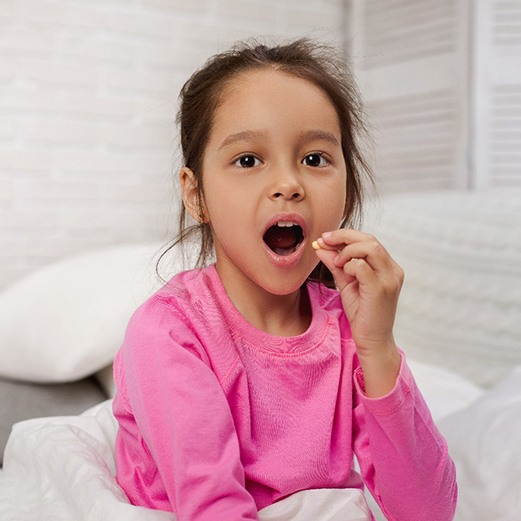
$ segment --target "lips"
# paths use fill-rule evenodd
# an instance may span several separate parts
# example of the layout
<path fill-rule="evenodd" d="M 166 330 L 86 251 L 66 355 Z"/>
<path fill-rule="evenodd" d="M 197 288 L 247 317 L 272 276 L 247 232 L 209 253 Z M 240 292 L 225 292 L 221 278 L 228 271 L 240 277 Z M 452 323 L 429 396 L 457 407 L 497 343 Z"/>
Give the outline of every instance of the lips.
<path fill-rule="evenodd" d="M 268 224 L 263 235 L 263 240 L 268 249 L 278 257 L 290 257 L 298 251 L 304 240 L 306 233 L 304 220 L 299 215 L 280 215 L 273 218 Z"/>
<path fill-rule="evenodd" d="M 286 256 L 296 251 L 297 248 L 303 240 L 303 233 L 302 229 L 298 224 L 290 222 L 280 222 L 270 227 L 263 236 L 264 241 L 271 250 L 277 254 L 282 256 Z"/>

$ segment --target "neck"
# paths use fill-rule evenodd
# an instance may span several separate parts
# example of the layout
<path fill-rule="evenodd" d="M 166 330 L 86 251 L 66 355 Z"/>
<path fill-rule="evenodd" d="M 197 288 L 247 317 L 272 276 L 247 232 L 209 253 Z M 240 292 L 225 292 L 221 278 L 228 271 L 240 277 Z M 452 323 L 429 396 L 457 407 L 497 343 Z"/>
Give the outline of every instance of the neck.
<path fill-rule="evenodd" d="M 294 292 L 287 295 L 278 295 L 270 293 L 261 288 L 245 277 L 238 276 L 236 273 L 234 277 L 225 276 L 217 263 L 217 269 L 224 287 L 231 301 L 245 319 L 258 329 L 270 334 L 278 336 L 295 336 L 303 333 L 308 329 L 311 319 L 311 309 L 307 291 L 305 285 Z"/>

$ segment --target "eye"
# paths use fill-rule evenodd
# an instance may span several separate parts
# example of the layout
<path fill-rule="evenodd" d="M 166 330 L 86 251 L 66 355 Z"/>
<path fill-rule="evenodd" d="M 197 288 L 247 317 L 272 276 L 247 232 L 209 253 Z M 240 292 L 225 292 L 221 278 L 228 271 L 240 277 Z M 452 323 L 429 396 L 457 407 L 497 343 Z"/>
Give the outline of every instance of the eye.
<path fill-rule="evenodd" d="M 234 163 L 236 165 L 240 167 L 241 168 L 251 168 L 257 166 L 259 166 L 261 162 L 258 158 L 251 154 L 245 154 L 238 158 Z"/>
<path fill-rule="evenodd" d="M 319 153 L 310 153 L 304 157 L 302 163 L 307 166 L 314 167 L 323 167 L 328 165 L 328 161 L 323 154 Z"/>

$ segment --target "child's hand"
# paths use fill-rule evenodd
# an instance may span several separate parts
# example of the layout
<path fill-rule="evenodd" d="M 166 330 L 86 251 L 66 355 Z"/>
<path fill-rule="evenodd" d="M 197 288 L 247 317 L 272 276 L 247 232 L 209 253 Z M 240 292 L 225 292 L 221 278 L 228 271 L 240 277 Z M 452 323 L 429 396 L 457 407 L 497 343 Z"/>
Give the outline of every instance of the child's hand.
<path fill-rule="evenodd" d="M 394 384 L 399 367 L 399 355 L 393 338 L 393 327 L 399 295 L 404 277 L 403 271 L 386 250 L 373 236 L 353 230 L 340 229 L 323 234 L 316 242 L 315 248 L 318 244 L 317 255 L 330 271 L 341 294 L 344 309 L 351 325 L 353 338 L 357 346 L 357 351 L 364 374 L 367 392 L 369 374 L 374 374 L 378 388 L 373 394 L 380 395 L 390 390 Z M 388 381 L 388 385 L 384 385 L 384 381 L 377 382 L 383 378 Z"/>

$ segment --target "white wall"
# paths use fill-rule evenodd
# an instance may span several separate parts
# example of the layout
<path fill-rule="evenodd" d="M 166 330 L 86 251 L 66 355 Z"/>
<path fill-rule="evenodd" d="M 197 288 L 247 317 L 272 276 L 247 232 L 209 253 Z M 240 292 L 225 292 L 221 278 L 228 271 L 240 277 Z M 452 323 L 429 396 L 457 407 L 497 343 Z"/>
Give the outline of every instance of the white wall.
<path fill-rule="evenodd" d="M 351 33 L 355 43 L 354 50 L 356 70 L 375 132 L 375 168 L 385 191 L 418 191 L 444 189 L 489 190 L 521 186 L 521 154 L 518 149 L 521 136 L 521 0 L 400 0 L 384 2 L 377 0 L 348 0 L 349 8 L 353 10 Z"/>
<path fill-rule="evenodd" d="M 466 189 L 469 185 L 468 158 L 469 135 L 468 131 L 470 26 L 469 0 L 406 0 L 382 2 L 378 0 L 348 0 L 356 13 L 352 31 L 356 43 L 354 52 L 356 69 L 374 130 L 375 146 L 374 167 L 383 191 L 396 192 L 447 189 Z"/>
<path fill-rule="evenodd" d="M 190 73 L 215 51 L 227 47 L 230 42 L 252 35 L 313 36 L 330 41 L 342 41 L 344 13 L 343 0 L 90 0 L 0 0 L 0 289 L 28 272 L 57 258 L 114 243 L 169 239 L 175 222 L 175 207 L 172 180 L 176 165 L 174 120 L 179 88 Z"/>
<path fill-rule="evenodd" d="M 473 145 L 471 158 L 474 175 L 473 184 L 478 189 L 504 188 L 521 186 L 521 153 L 519 145 L 521 141 L 521 1 L 476 0 L 473 5 L 473 31 L 472 78 L 473 92 L 472 101 Z"/>

